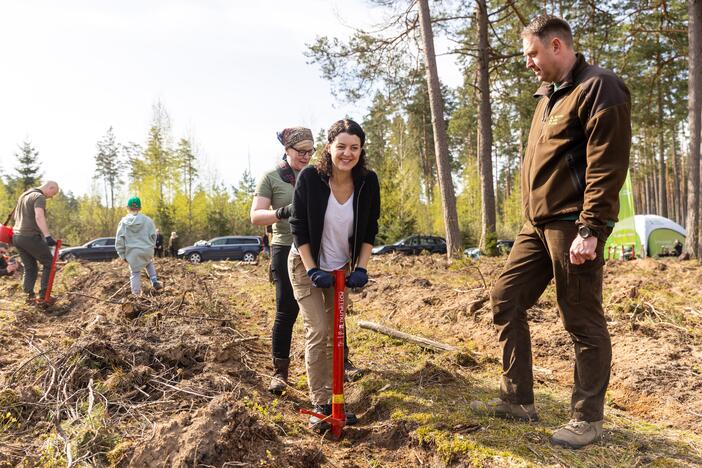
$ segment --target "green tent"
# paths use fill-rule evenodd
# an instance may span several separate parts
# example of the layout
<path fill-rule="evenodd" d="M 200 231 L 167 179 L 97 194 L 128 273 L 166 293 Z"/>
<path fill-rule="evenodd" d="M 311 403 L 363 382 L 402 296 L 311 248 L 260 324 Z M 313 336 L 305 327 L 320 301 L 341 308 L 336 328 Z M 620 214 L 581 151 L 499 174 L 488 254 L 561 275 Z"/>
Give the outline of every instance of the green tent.
<path fill-rule="evenodd" d="M 620 209 L 619 216 L 619 220 L 615 225 L 612 232 L 605 245 L 605 249 L 604 253 L 605 259 L 618 259 L 622 257 L 636 254 L 643 257 L 642 246 L 639 235 L 637 235 L 633 197 L 633 193 L 629 173 L 627 173 L 627 177 L 619 195 Z"/>

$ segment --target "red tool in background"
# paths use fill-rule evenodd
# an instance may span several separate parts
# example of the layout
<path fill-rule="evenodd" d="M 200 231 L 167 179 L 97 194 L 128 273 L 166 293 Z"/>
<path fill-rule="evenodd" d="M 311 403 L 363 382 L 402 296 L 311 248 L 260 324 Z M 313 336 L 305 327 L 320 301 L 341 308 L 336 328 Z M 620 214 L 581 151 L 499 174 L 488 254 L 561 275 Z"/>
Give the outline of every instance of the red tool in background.
<path fill-rule="evenodd" d="M 343 388 L 344 378 L 344 337 L 345 331 L 344 327 L 345 321 L 345 271 L 341 270 L 335 270 L 334 309 L 333 344 L 333 355 L 332 360 L 333 364 L 332 375 L 332 412 L 331 416 L 324 415 L 316 413 L 310 410 L 300 409 L 301 413 L 315 416 L 331 425 L 331 437 L 338 440 L 341 436 L 343 428 L 346 424 L 345 404 Z"/>
<path fill-rule="evenodd" d="M 48 305 L 52 304 L 55 300 L 51 297 L 51 293 L 56 270 L 56 267 L 59 253 L 62 243 L 61 239 L 56 240 L 56 244 L 54 247 L 54 252 L 50 270 L 49 279 L 46 291 L 44 297 L 40 299 L 43 303 Z"/>

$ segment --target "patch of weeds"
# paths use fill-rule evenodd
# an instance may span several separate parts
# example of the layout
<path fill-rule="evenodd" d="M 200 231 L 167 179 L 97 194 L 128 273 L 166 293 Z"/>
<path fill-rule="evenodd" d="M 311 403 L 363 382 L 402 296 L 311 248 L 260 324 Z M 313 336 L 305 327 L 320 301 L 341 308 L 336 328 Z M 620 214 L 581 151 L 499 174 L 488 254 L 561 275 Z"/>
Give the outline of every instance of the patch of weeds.
<path fill-rule="evenodd" d="M 63 445 L 63 441 L 55 432 L 45 439 L 40 449 L 38 465 L 45 468 L 64 468 L 67 464 L 65 454 L 62 449 Z"/>
<path fill-rule="evenodd" d="M 110 467 L 119 466 L 122 461 L 129 453 L 133 447 L 133 442 L 123 441 L 116 444 L 113 449 L 106 453 L 106 459 Z"/>
<path fill-rule="evenodd" d="M 84 401 L 78 405 L 78 411 L 83 414 L 80 418 L 63 422 L 61 426 L 71 445 L 71 452 L 74 459 L 87 454 L 94 454 L 89 459 L 106 463 L 106 454 L 112 450 L 120 441 L 119 436 L 112 432 L 112 427 L 106 419 L 107 412 L 105 406 L 99 403 L 90 407 L 88 402 Z"/>
<path fill-rule="evenodd" d="M 5 413 L 0 413 L 0 434 L 12 431 L 19 428 L 20 424 L 16 417 L 9 411 Z"/>
<path fill-rule="evenodd" d="M 437 430 L 429 426 L 422 426 L 414 432 L 420 444 L 426 447 L 433 448 L 445 463 L 450 464 L 462 459 L 468 459 L 472 465 L 481 466 L 487 461 L 496 457 L 507 458 L 511 458 L 512 454 L 480 445 L 466 436 L 459 434 L 451 434 L 441 430 Z"/>
<path fill-rule="evenodd" d="M 267 421 L 271 423 L 278 424 L 283 421 L 283 417 L 281 413 L 278 409 L 278 406 L 280 402 L 278 398 L 274 398 L 271 402 L 259 402 L 259 396 L 255 391 L 252 397 L 244 396 L 242 400 L 244 406 L 258 414 L 262 420 Z"/>

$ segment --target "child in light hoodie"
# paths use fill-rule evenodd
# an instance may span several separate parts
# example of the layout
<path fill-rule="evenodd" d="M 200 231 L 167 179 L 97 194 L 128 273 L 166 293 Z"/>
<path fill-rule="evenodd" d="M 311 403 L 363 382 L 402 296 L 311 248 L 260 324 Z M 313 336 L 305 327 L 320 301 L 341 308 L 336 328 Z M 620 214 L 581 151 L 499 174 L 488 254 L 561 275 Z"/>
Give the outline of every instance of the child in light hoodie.
<path fill-rule="evenodd" d="M 145 267 L 154 289 L 158 290 L 162 289 L 161 283 L 159 283 L 153 261 L 156 238 L 156 230 L 153 221 L 147 216 L 140 213 L 142 203 L 138 197 L 131 197 L 127 204 L 128 214 L 122 218 L 118 226 L 115 245 L 118 254 L 121 259 L 128 262 L 130 270 L 130 282 L 132 294 L 139 297 L 142 293 L 141 286 L 141 272 Z"/>

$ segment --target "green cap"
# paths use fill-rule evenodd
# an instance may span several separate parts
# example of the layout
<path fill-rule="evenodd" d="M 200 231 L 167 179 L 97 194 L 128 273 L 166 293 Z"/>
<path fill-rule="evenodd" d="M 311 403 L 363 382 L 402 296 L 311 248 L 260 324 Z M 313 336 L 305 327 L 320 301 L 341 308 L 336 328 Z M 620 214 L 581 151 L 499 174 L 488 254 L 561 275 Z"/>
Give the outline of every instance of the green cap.
<path fill-rule="evenodd" d="M 132 197 L 128 200 L 127 207 L 133 209 L 141 209 L 141 202 L 140 198 L 135 196 L 136 197 Z"/>

